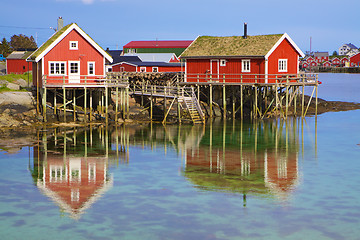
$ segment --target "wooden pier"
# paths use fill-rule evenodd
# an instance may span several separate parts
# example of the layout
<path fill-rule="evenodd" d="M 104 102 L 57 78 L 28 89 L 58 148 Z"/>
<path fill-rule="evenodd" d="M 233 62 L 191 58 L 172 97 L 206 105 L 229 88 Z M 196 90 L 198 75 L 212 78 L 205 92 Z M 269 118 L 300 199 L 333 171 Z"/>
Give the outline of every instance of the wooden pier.
<path fill-rule="evenodd" d="M 268 117 L 278 117 L 285 118 L 289 115 L 295 115 L 305 117 L 313 98 L 315 98 L 315 115 L 317 114 L 318 78 L 317 74 L 277 75 L 243 74 L 239 75 L 231 74 L 215 75 L 211 74 L 195 75 L 174 74 L 172 78 L 162 80 L 157 72 L 155 80 L 149 72 L 140 80 L 135 81 L 126 73 L 111 73 L 106 78 L 99 76 L 92 79 L 84 77 L 75 83 L 67 81 L 63 78 L 56 81 L 47 82 L 47 77 L 43 76 L 43 84 L 37 84 L 36 95 L 38 113 L 42 112 L 44 122 L 46 122 L 47 109 L 51 109 L 59 120 L 69 121 L 67 113 L 72 113 L 72 121 L 78 121 L 81 114 L 83 122 L 90 122 L 96 119 L 109 123 L 109 103 L 113 104 L 115 113 L 110 120 L 117 122 L 118 118 L 125 119 L 129 117 L 129 98 L 132 97 L 149 112 L 149 117 L 151 121 L 155 119 L 154 108 L 156 103 L 162 105 L 162 113 L 161 122 L 166 123 L 170 117 L 176 118 L 178 122 L 189 121 L 195 124 L 204 124 L 207 118 L 217 117 L 239 119 L 249 118 L 254 119 L 262 119 Z M 305 100 L 305 87 L 313 88 L 311 96 Z M 217 108 L 221 113 L 216 113 Z"/>

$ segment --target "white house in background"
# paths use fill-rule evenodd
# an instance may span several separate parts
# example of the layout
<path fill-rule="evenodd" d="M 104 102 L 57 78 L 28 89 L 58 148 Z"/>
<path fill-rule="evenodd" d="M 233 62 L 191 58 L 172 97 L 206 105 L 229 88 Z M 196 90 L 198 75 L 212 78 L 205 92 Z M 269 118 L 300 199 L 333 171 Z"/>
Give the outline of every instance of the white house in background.
<path fill-rule="evenodd" d="M 345 54 L 349 57 L 351 57 L 359 53 L 360 52 L 359 49 L 352 49 L 350 50 Z"/>
<path fill-rule="evenodd" d="M 350 50 L 354 49 L 358 50 L 358 48 L 354 45 L 350 43 L 346 44 L 343 44 L 339 49 L 339 55 L 347 55 L 347 54 Z"/>

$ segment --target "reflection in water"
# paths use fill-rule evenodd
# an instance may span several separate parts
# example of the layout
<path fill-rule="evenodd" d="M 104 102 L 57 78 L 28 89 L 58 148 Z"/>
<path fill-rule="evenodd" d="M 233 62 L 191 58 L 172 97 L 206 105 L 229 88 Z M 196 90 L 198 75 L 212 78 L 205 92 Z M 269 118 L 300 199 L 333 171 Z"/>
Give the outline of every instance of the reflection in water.
<path fill-rule="evenodd" d="M 109 171 L 112 166 L 116 167 L 119 163 L 124 164 L 131 164 L 131 151 L 138 151 L 139 148 L 130 148 L 134 146 L 149 147 L 146 152 L 156 148 L 164 148 L 164 155 L 169 151 L 176 151 L 183 161 L 181 171 L 185 179 L 196 188 L 202 191 L 210 191 L 227 192 L 241 195 L 245 206 L 248 194 L 264 197 L 275 197 L 285 201 L 290 195 L 292 191 L 298 186 L 300 177 L 298 162 L 299 150 L 304 147 L 303 130 L 304 119 L 289 119 L 287 120 L 275 120 L 252 123 L 237 122 L 209 124 L 205 126 L 175 125 L 122 126 L 114 128 L 76 129 L 56 129 L 52 132 L 48 131 L 39 132 L 38 137 L 42 140 L 42 144 L 34 148 L 34 160 L 31 169 L 34 182 L 41 192 L 48 196 L 65 212 L 69 213 L 71 217 L 76 219 L 113 185 L 113 179 Z"/>
<path fill-rule="evenodd" d="M 291 121 L 282 121 L 260 122 L 253 124 L 242 124 L 230 127 L 225 124 L 221 127 L 214 128 L 210 124 L 210 130 L 205 132 L 199 145 L 186 150 L 185 167 L 183 171 L 185 177 L 190 181 L 198 188 L 203 190 L 220 191 L 243 194 L 244 205 L 246 205 L 246 195 L 249 193 L 268 197 L 274 195 L 284 200 L 299 183 L 298 161 L 299 139 L 297 132 L 297 120 Z"/>
<path fill-rule="evenodd" d="M 79 219 L 82 213 L 88 208 L 105 192 L 113 186 L 113 178 L 108 172 L 108 168 L 117 163 L 119 157 L 124 163 L 128 160 L 123 148 L 120 151 L 121 156 L 119 156 L 119 151 L 112 151 L 109 134 L 110 132 L 103 128 L 91 129 L 75 129 L 56 129 L 51 134 L 46 131 L 38 134 L 42 139 L 42 144 L 34 148 L 33 166 L 31 170 L 34 182 L 41 192 L 52 199 L 61 209 L 61 211 L 69 213 L 71 218 Z"/>

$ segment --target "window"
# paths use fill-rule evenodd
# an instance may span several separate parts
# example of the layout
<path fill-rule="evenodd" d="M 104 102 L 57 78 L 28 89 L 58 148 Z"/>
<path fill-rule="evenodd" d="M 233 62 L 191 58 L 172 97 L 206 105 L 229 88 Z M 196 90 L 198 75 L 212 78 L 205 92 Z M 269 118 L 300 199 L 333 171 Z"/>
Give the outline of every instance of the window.
<path fill-rule="evenodd" d="M 49 75 L 65 75 L 66 73 L 66 69 L 65 65 L 66 66 L 65 62 L 49 62 Z"/>
<path fill-rule="evenodd" d="M 278 64 L 278 71 L 281 72 L 287 72 L 287 59 L 279 59 Z"/>
<path fill-rule="evenodd" d="M 140 72 L 146 72 L 146 67 L 140 67 Z"/>
<path fill-rule="evenodd" d="M 88 75 L 95 75 L 95 62 L 88 62 Z"/>
<path fill-rule="evenodd" d="M 225 59 L 221 59 L 220 62 L 220 66 L 226 66 L 226 60 Z"/>
<path fill-rule="evenodd" d="M 126 51 L 129 53 L 136 53 L 136 49 L 131 49 L 131 48 Z"/>
<path fill-rule="evenodd" d="M 77 62 L 71 62 L 70 65 L 70 73 L 78 73 L 79 71 L 78 66 L 79 66 Z"/>
<path fill-rule="evenodd" d="M 152 72 L 158 72 L 158 67 L 153 67 L 152 70 Z"/>
<path fill-rule="evenodd" d="M 250 60 L 242 60 L 242 72 L 250 72 Z"/>
<path fill-rule="evenodd" d="M 78 41 L 71 41 L 69 42 L 70 46 L 70 48 L 69 46 L 70 50 L 78 50 Z"/>

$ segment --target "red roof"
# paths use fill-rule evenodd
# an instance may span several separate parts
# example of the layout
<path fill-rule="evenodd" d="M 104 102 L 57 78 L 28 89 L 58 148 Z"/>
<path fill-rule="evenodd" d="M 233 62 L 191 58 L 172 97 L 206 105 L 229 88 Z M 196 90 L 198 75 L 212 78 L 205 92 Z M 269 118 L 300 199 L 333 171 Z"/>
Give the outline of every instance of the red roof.
<path fill-rule="evenodd" d="M 176 40 L 172 40 L 174 41 L 132 41 L 125 45 L 124 48 L 186 48 L 194 41 L 188 40 L 182 41 Z"/>

